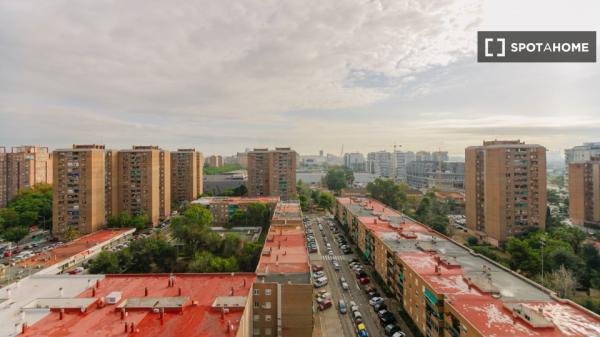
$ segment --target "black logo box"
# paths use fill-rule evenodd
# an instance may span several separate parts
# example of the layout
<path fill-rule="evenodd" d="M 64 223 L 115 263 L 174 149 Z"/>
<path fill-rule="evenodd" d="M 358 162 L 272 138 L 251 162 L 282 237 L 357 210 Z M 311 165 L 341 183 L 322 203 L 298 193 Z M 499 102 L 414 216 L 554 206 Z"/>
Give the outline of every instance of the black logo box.
<path fill-rule="evenodd" d="M 478 62 L 596 62 L 596 31 L 478 31 Z M 532 52 L 527 50 L 515 51 L 513 49 L 515 42 L 519 48 L 519 43 L 532 44 L 542 43 L 544 47 L 548 43 L 552 46 L 557 43 L 561 45 L 566 43 L 571 44 L 582 44 L 587 43 L 588 48 L 587 52 L 579 51 L 562 52 L 543 51 L 543 46 L 541 51 L 536 50 Z M 486 44 L 487 46 L 487 56 L 486 53 Z"/>

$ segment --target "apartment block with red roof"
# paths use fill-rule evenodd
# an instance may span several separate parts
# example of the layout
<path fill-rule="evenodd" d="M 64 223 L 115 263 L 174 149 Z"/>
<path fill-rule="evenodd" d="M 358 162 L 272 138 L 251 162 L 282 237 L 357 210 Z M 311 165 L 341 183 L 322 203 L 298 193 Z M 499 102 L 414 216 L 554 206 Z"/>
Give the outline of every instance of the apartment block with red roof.
<path fill-rule="evenodd" d="M 558 298 L 554 293 L 540 285 L 480 255 L 404 215 L 376 201 L 365 198 L 336 198 L 335 216 L 357 245 L 364 258 L 368 260 L 424 336 L 435 337 L 494 337 L 517 336 L 556 337 L 560 336 L 579 337 L 600 337 L 600 316 L 568 300 Z"/>

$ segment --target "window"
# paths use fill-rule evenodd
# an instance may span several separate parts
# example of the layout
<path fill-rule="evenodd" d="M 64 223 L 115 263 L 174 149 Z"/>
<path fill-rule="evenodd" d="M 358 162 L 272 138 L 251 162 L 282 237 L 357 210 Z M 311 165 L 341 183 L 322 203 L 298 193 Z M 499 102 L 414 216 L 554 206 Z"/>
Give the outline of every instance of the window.
<path fill-rule="evenodd" d="M 254 303 L 254 308 L 259 308 L 260 306 L 260 302 L 256 301 Z"/>
<path fill-rule="evenodd" d="M 254 328 L 253 331 L 253 335 L 260 335 L 260 328 Z"/>
<path fill-rule="evenodd" d="M 254 295 L 256 296 L 260 294 L 260 290 L 258 289 L 254 289 L 253 292 Z"/>
<path fill-rule="evenodd" d="M 265 335 L 271 335 L 271 328 L 265 328 Z"/>
<path fill-rule="evenodd" d="M 265 289 L 265 295 L 270 296 L 272 292 L 272 290 L 270 289 Z"/>
<path fill-rule="evenodd" d="M 266 322 L 270 322 L 271 320 L 271 315 L 265 315 L 265 320 Z"/>
<path fill-rule="evenodd" d="M 255 321 L 255 322 L 260 320 L 260 315 L 254 315 L 253 317 L 253 321 Z"/>
<path fill-rule="evenodd" d="M 265 302 L 263 306 L 264 309 L 270 309 L 271 307 L 271 302 Z"/>

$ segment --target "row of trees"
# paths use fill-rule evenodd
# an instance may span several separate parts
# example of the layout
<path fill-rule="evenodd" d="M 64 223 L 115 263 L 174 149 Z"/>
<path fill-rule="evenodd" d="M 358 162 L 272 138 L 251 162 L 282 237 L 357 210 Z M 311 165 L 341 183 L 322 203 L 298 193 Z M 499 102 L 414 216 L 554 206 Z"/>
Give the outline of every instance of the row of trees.
<path fill-rule="evenodd" d="M 448 234 L 448 214 L 457 210 L 458 206 L 452 199 L 443 199 L 437 198 L 434 191 L 427 192 L 419 201 L 416 197 L 407 195 L 409 188 L 407 184 L 398 184 L 391 180 L 378 178 L 367 184 L 367 190 L 371 197 L 385 204 L 390 207 L 402 212 L 429 226 L 439 232 L 444 234 Z"/>
<path fill-rule="evenodd" d="M 260 226 L 264 231 L 268 230 L 271 216 L 271 211 L 267 204 L 259 202 L 248 204 L 245 208 L 238 208 L 235 212 L 230 218 L 229 222 L 224 226 L 228 228 L 237 227 Z"/>
<path fill-rule="evenodd" d="M 143 214 L 132 216 L 126 212 L 123 212 L 116 216 L 111 216 L 108 221 L 107 226 L 110 228 L 134 228 L 139 231 L 148 228 L 150 224 L 150 219 L 147 214 Z"/>
<path fill-rule="evenodd" d="M 15 198 L 9 202 L 6 208 L 0 209 L 0 234 L 5 240 L 17 243 L 23 239 L 29 232 L 29 227 L 34 226 L 50 230 L 52 221 L 52 187 L 48 184 L 35 184 L 32 188 L 20 190 Z"/>
<path fill-rule="evenodd" d="M 322 191 L 317 189 L 311 189 L 300 180 L 297 185 L 297 189 L 301 208 L 304 211 L 317 207 L 324 209 L 330 209 L 334 202 L 334 196 L 330 193 L 326 191 Z"/>
<path fill-rule="evenodd" d="M 239 235 L 233 234 L 220 235 L 211 230 L 212 214 L 202 206 L 193 205 L 187 207 L 180 215 L 173 217 L 171 221 L 173 241 L 169 242 L 159 235 L 133 241 L 130 246 L 118 252 L 103 252 L 91 262 L 90 271 L 94 273 L 126 273 L 173 272 L 219 272 L 254 271 L 260 257 L 262 244 L 243 241 Z"/>

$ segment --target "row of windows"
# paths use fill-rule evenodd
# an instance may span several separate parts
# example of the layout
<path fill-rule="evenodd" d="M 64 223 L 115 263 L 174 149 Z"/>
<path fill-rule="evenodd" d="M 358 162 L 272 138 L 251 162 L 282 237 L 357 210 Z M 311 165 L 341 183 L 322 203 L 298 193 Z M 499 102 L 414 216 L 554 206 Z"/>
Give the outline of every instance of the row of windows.
<path fill-rule="evenodd" d="M 264 293 L 266 296 L 270 296 L 272 293 L 272 289 L 266 288 L 268 289 L 264 289 Z M 260 289 L 254 289 L 253 292 L 254 295 L 256 296 L 260 295 Z"/>

